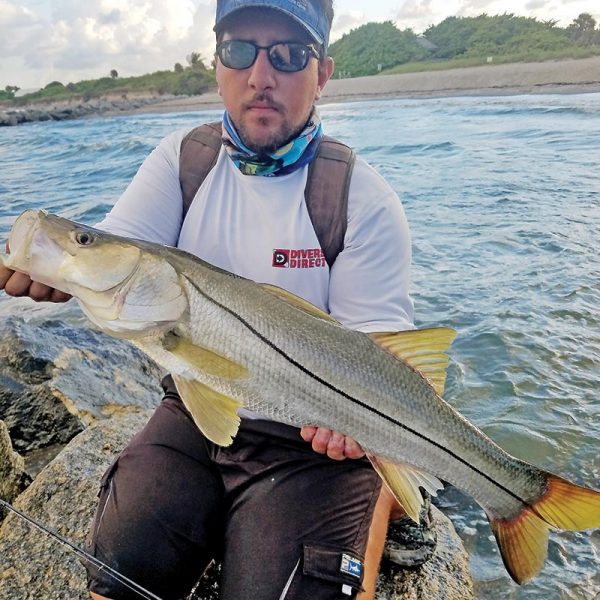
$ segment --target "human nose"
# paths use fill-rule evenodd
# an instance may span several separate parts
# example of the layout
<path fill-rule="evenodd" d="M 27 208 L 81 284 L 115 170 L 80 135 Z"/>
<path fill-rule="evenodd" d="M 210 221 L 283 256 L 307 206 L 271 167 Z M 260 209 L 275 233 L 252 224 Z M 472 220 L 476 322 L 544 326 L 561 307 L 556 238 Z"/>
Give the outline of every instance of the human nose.
<path fill-rule="evenodd" d="M 275 71 L 270 62 L 266 49 L 259 49 L 258 54 L 254 63 L 250 68 L 251 69 L 250 76 L 248 80 L 248 85 L 256 90 L 261 91 L 275 87 Z"/>

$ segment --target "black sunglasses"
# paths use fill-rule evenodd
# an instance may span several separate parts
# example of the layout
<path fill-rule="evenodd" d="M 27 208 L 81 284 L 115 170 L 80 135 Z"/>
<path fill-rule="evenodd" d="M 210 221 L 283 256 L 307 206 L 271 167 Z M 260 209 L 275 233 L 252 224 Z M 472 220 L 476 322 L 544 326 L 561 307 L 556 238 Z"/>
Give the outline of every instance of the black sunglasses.
<path fill-rule="evenodd" d="M 260 50 L 266 50 L 270 63 L 274 69 L 284 72 L 297 72 L 303 70 L 311 57 L 319 58 L 319 53 L 313 46 L 294 42 L 279 42 L 266 46 L 260 46 L 248 41 L 229 40 L 217 44 L 216 51 L 223 65 L 228 68 L 240 70 L 248 68 L 254 64 Z"/>

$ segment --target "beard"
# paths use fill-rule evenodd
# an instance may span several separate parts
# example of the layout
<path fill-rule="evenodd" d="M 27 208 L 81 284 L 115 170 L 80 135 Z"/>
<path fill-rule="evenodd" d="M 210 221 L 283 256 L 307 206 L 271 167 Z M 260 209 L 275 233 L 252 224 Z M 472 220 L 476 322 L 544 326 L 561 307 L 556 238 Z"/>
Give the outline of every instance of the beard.
<path fill-rule="evenodd" d="M 242 121 L 239 125 L 234 123 L 237 132 L 244 145 L 251 150 L 258 156 L 262 156 L 274 154 L 277 150 L 286 144 L 295 137 L 302 131 L 303 127 L 293 129 L 290 124 L 285 122 L 275 131 L 258 139 L 254 138 Z M 266 130 L 269 126 L 269 119 L 261 119 L 258 120 L 258 125 Z"/>
<path fill-rule="evenodd" d="M 268 117 L 259 118 L 253 123 L 252 127 L 247 126 L 242 117 L 239 123 L 233 123 L 240 138 L 244 145 L 258 156 L 272 155 L 280 148 L 288 143 L 300 134 L 303 130 L 312 112 L 312 108 L 308 115 L 303 119 L 299 125 L 295 125 L 285 118 L 286 112 L 284 107 L 274 102 L 268 94 L 262 94 L 254 97 L 253 102 L 265 102 L 280 112 L 280 114 L 284 115 L 284 119 L 279 127 L 271 131 L 273 125 Z M 262 129 L 263 133 L 255 134 L 252 129 Z M 249 103 L 243 107 L 242 115 L 246 110 L 252 103 Z"/>

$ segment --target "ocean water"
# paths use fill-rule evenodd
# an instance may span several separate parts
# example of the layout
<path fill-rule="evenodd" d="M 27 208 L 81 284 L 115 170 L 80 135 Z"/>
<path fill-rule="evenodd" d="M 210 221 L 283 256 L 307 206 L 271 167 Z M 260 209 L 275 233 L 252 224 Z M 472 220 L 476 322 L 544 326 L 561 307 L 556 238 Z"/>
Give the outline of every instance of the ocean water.
<path fill-rule="evenodd" d="M 446 399 L 513 454 L 579 482 L 600 488 L 600 94 L 394 100 L 327 105 L 320 108 L 329 134 L 345 139 L 388 179 L 403 201 L 413 234 L 414 265 L 412 286 L 418 326 L 450 325 L 459 331 L 452 349 Z M 0 129 L 0 238 L 4 240 L 14 218 L 25 208 L 39 207 L 92 224 L 111 207 L 144 158 L 167 132 L 220 117 L 219 110 L 191 113 L 131 116 L 56 123 L 42 123 Z M 468 550 L 479 599 L 594 599 L 600 597 L 600 532 L 551 533 L 548 561 L 541 575 L 529 585 L 517 587 L 506 574 L 483 512 L 472 500 L 452 488 L 439 499 L 439 505 L 451 517 Z M 52 316 L 83 322 L 76 308 L 39 304 L 0 295 L 0 315 L 21 315 L 34 320 Z"/>

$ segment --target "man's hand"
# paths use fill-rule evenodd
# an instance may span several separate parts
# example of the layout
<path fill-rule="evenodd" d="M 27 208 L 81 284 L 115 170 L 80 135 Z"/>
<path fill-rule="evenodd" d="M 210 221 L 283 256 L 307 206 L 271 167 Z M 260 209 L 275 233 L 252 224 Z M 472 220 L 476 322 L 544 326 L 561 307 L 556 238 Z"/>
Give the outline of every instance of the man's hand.
<path fill-rule="evenodd" d="M 323 454 L 327 454 L 328 457 L 335 460 L 343 460 L 346 458 L 356 459 L 364 457 L 365 453 L 357 442 L 353 439 L 339 432 L 330 430 L 326 428 L 313 426 L 305 426 L 301 428 L 301 435 L 305 442 L 310 442 L 314 451 Z"/>
<path fill-rule="evenodd" d="M 25 274 L 13 271 L 4 266 L 0 260 L 0 290 L 4 290 L 8 295 L 20 297 L 21 296 L 27 296 L 36 301 L 66 302 L 72 297 L 65 293 L 38 282 L 34 282 Z M 9 247 L 7 242 L 6 247 L 7 254 L 9 252 Z"/>

